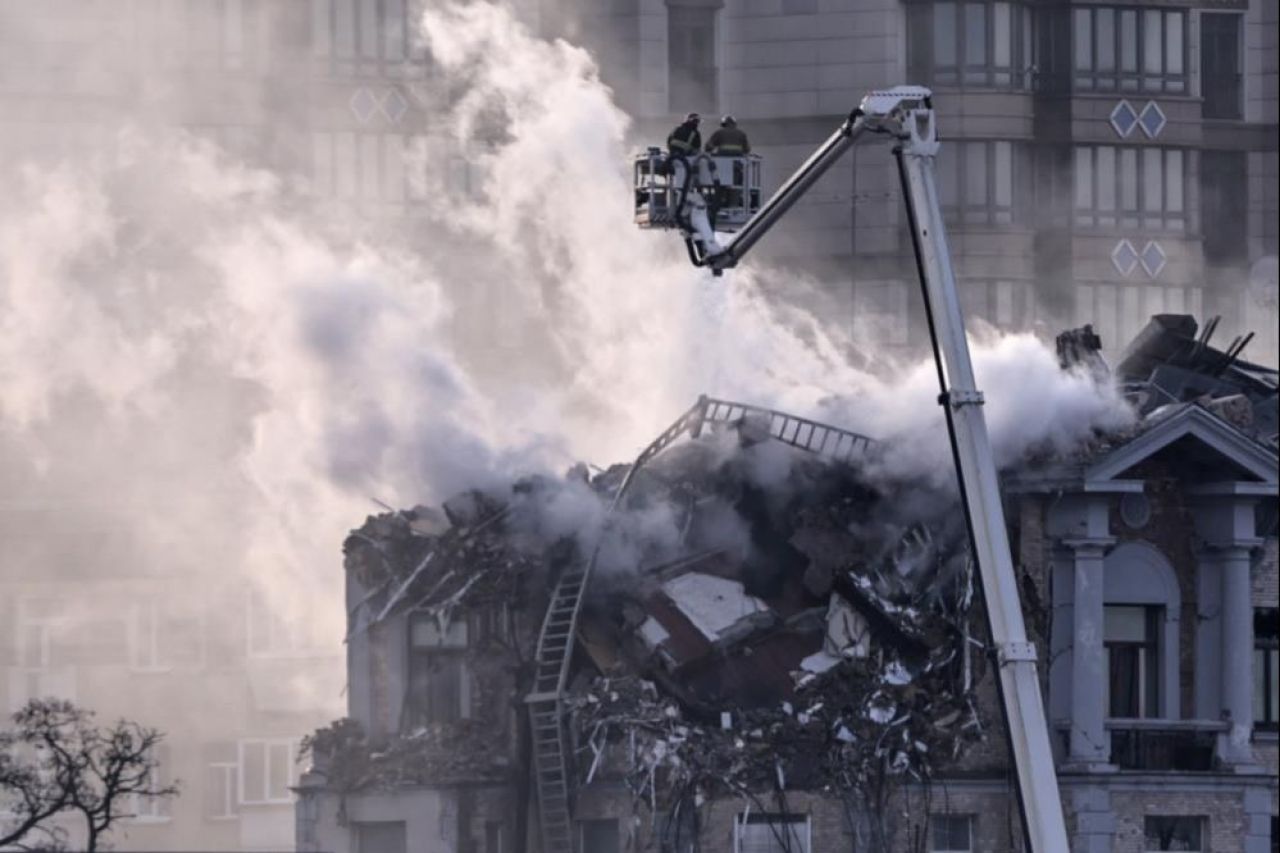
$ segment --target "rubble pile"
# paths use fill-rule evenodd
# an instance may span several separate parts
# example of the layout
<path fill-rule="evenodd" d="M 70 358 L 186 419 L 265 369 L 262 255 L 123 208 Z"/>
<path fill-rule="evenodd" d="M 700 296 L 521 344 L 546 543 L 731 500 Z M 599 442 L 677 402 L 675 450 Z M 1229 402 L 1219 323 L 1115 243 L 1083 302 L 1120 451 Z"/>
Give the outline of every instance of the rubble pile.
<path fill-rule="evenodd" d="M 1236 337 L 1223 351 L 1210 344 L 1221 318 L 1213 317 L 1201 329 L 1191 315 L 1164 314 L 1153 316 L 1146 327 L 1122 351 L 1114 368 L 1108 367 L 1100 352 L 1103 343 L 1090 326 L 1064 332 L 1056 338 L 1059 361 L 1064 368 L 1081 367 L 1100 379 L 1113 377 L 1139 416 L 1138 430 L 1187 405 L 1201 405 L 1255 440 L 1276 449 L 1280 442 L 1277 399 L 1278 371 L 1240 358 L 1254 334 Z"/>
<path fill-rule="evenodd" d="M 483 721 L 461 721 L 451 726 L 447 735 L 425 728 L 390 738 L 370 739 L 358 722 L 343 718 L 303 739 L 302 754 L 312 756 L 314 770 L 324 773 L 331 787 L 344 792 L 467 781 L 502 780 L 509 775 L 510 758 L 504 751 L 493 749 L 493 732 Z"/>
<path fill-rule="evenodd" d="M 796 673 L 800 683 L 794 700 L 772 707 L 723 712 L 719 721 L 700 722 L 651 682 L 632 676 L 616 679 L 602 677 L 570 701 L 580 742 L 579 759 L 583 783 L 592 780 L 612 754 L 633 793 L 656 810 L 670 805 L 669 792 L 694 792 L 701 798 L 727 794 L 753 797 L 762 793 L 797 790 L 847 793 L 879 788 L 896 776 L 926 782 L 939 762 L 954 760 L 983 733 L 971 695 L 958 687 L 949 666 L 955 650 L 949 647 L 915 674 L 899 661 L 845 660 L 820 674 Z"/>

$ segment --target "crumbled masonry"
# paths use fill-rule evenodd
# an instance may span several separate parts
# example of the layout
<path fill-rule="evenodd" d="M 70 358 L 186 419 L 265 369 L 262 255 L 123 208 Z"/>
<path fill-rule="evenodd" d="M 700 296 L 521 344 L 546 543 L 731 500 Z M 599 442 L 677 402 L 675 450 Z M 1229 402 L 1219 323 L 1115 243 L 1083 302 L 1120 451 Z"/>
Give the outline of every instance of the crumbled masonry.
<path fill-rule="evenodd" d="M 563 480 L 528 477 L 501 494 L 470 492 L 444 504 L 372 517 L 345 542 L 346 568 L 368 594 L 350 613 L 351 632 L 368 631 L 403 610 L 434 613 L 441 623 L 499 604 L 523 616 L 510 644 L 467 651 L 492 666 L 518 672 L 531 654 L 547 591 L 559 569 L 600 543 L 603 556 L 580 621 L 580 647 L 569 699 L 579 784 L 608 776 L 624 778 L 655 812 L 670 807 L 669 791 L 709 795 L 794 790 L 880 791 L 893 778 L 928 780 L 938 759 L 954 759 L 983 732 L 960 659 L 969 636 L 971 585 L 961 529 L 952 521 L 900 523 L 886 489 L 863 482 L 853 464 L 831 462 L 769 439 L 745 419 L 666 449 L 634 481 L 627 507 L 600 530 L 558 530 L 552 518 L 567 503 L 583 518 L 602 518 L 628 467 L 617 465 L 593 477 L 578 467 Z M 483 735 L 485 721 L 466 721 L 440 732 L 425 726 L 373 744 L 349 721 L 317 733 L 308 743 L 335 787 L 346 791 L 497 777 L 510 772 L 509 752 Z"/>

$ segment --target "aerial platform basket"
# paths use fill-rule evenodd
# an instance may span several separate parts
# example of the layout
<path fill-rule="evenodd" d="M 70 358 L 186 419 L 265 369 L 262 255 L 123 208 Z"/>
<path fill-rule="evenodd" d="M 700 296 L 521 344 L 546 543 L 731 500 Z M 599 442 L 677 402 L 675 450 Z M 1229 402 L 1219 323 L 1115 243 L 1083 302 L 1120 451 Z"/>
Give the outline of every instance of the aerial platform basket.
<path fill-rule="evenodd" d="M 690 162 L 706 161 L 718 184 L 699 186 L 696 180 L 690 182 L 689 192 L 701 191 L 710 209 L 714 211 L 714 230 L 721 232 L 736 232 L 760 209 L 761 196 L 762 158 L 758 155 L 718 156 L 700 154 Z M 635 221 L 639 227 L 649 229 L 679 228 L 675 215 L 682 190 L 681 171 L 669 168 L 667 155 L 660 147 L 650 147 L 633 157 Z"/>

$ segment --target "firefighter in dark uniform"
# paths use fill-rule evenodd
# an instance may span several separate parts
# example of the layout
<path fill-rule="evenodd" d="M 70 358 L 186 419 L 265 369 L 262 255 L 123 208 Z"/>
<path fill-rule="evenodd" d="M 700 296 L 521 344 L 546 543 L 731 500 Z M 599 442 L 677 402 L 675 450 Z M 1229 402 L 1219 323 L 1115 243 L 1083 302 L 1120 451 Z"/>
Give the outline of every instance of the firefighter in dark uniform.
<path fill-rule="evenodd" d="M 664 167 L 667 174 L 680 185 L 674 205 L 674 212 L 677 217 L 681 216 L 690 186 L 695 180 L 692 160 L 701 153 L 702 139 L 699 131 L 700 117 L 697 112 L 691 112 L 686 115 L 685 120 L 672 131 L 667 138 L 668 157 Z"/>
<path fill-rule="evenodd" d="M 702 140 L 698 129 L 700 121 L 699 113 L 691 112 L 686 117 L 683 123 L 677 126 L 669 135 L 667 139 L 667 145 L 669 153 L 673 157 L 687 158 L 699 152 L 702 147 Z"/>
<path fill-rule="evenodd" d="M 744 131 L 737 127 L 736 121 L 732 115 L 724 115 L 720 127 L 710 137 L 706 145 L 706 152 L 714 156 L 740 156 L 751 152 L 748 138 Z"/>
<path fill-rule="evenodd" d="M 724 115 L 719 128 L 713 132 L 706 145 L 706 153 L 715 156 L 739 157 L 750 153 L 750 144 L 746 133 L 738 128 L 735 118 L 731 115 Z M 742 162 L 735 161 L 733 165 L 733 187 L 723 187 L 718 194 L 716 207 L 735 206 L 742 206 L 743 202 L 741 187 L 744 181 Z"/>

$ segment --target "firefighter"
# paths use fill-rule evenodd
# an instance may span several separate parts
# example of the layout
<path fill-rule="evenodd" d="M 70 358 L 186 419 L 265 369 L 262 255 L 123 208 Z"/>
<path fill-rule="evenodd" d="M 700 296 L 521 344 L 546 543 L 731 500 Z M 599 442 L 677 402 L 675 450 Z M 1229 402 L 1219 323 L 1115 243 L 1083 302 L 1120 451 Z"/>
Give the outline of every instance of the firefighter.
<path fill-rule="evenodd" d="M 702 140 L 698 129 L 700 121 L 699 113 L 691 112 L 686 117 L 683 123 L 676 127 L 667 138 L 668 151 L 672 158 L 687 158 L 698 153 L 702 147 Z"/>
<path fill-rule="evenodd" d="M 739 156 L 750 153 L 750 146 L 746 133 L 737 127 L 736 121 L 732 115 L 725 115 L 722 119 L 720 126 L 711 136 L 706 145 L 706 153 L 718 156 Z"/>

